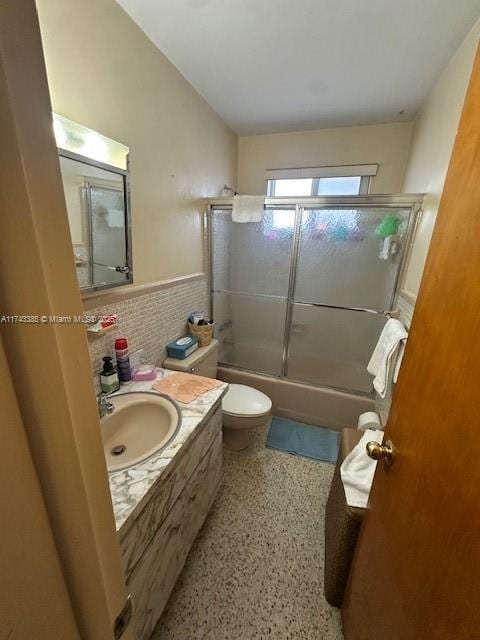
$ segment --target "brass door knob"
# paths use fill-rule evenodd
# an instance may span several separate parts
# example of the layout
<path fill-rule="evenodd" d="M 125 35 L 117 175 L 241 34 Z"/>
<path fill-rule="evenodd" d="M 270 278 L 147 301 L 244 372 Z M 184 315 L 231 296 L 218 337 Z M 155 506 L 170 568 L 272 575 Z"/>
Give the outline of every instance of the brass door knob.
<path fill-rule="evenodd" d="M 388 440 L 384 445 L 374 441 L 370 441 L 372 442 L 367 443 L 366 448 L 367 455 L 371 458 L 377 461 L 383 459 L 387 463 L 391 463 L 393 459 L 393 448 L 392 443 Z"/>

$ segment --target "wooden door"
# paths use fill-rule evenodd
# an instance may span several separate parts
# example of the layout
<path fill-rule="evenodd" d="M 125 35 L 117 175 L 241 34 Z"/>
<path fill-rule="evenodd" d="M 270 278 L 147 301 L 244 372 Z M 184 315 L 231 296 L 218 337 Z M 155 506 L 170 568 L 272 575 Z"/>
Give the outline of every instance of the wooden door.
<path fill-rule="evenodd" d="M 480 59 L 477 55 L 451 160 L 406 352 L 385 435 L 394 445 L 396 452 L 392 467 L 379 462 L 366 518 L 361 533 L 343 609 L 344 632 L 347 640 L 471 640 L 480 638 Z"/>

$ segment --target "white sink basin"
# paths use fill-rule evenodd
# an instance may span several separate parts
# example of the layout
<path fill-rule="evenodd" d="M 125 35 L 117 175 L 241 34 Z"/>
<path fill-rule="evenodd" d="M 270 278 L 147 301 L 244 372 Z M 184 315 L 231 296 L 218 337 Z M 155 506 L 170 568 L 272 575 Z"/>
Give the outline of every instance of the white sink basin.
<path fill-rule="evenodd" d="M 101 421 L 102 436 L 107 466 L 109 472 L 121 470 L 135 465 L 163 449 L 173 440 L 181 425 L 181 412 L 177 404 L 167 396 L 152 392 L 131 392 L 112 396 L 107 399 L 114 405 L 114 412 L 104 416 Z"/>

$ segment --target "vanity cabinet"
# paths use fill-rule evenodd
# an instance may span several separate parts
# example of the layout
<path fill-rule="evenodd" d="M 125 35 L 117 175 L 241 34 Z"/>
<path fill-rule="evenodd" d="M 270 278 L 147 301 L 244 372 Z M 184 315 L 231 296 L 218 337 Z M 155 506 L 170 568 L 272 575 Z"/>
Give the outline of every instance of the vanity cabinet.
<path fill-rule="evenodd" d="M 157 624 L 197 534 L 205 519 L 217 492 L 221 478 L 222 460 L 222 422 L 220 405 L 214 408 L 211 417 L 207 416 L 171 460 L 166 471 L 150 489 L 145 505 L 133 522 L 126 522 L 119 532 L 122 557 L 127 580 L 127 587 L 132 596 L 134 612 L 133 623 L 136 640 L 148 640 Z"/>

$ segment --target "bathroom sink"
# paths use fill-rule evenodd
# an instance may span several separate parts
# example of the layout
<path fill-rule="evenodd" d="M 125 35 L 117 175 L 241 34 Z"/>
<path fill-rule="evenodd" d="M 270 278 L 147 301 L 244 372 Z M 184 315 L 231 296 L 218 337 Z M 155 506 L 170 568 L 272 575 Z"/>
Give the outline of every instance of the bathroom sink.
<path fill-rule="evenodd" d="M 111 396 L 107 399 L 113 404 L 114 409 L 112 413 L 104 416 L 101 420 L 102 436 L 107 466 L 109 472 L 121 470 L 135 465 L 163 449 L 173 440 L 181 425 L 181 412 L 177 404 L 167 396 L 152 392 L 131 392 Z"/>

